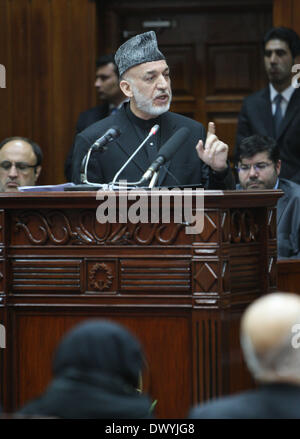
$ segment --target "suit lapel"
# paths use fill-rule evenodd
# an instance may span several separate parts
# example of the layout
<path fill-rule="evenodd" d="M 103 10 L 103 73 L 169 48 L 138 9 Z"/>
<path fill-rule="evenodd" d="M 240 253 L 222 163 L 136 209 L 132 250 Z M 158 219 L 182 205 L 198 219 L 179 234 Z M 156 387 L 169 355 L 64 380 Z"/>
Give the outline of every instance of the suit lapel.
<path fill-rule="evenodd" d="M 288 188 L 284 185 L 283 181 L 279 179 L 279 183 L 278 188 L 281 189 L 284 193 L 284 195 L 278 200 L 277 205 L 277 226 L 278 226 L 282 218 L 283 212 L 284 212 L 289 199 Z"/>
<path fill-rule="evenodd" d="M 290 123 L 294 118 L 295 114 L 299 112 L 300 102 L 300 98 L 299 100 L 300 94 L 300 90 L 296 89 L 292 95 L 287 108 L 285 116 L 282 121 L 279 132 L 279 134 L 278 138 L 282 135 L 287 128 Z"/>

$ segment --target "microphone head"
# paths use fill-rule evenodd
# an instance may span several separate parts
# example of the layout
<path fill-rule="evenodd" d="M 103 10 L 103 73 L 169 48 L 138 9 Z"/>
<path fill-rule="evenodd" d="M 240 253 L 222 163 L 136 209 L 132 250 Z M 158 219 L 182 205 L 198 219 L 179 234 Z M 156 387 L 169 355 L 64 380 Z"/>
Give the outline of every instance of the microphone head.
<path fill-rule="evenodd" d="M 103 135 L 98 139 L 96 140 L 92 146 L 94 152 L 95 151 L 99 151 L 103 152 L 107 149 L 106 145 L 114 140 L 119 137 L 121 133 L 120 129 L 116 126 L 113 126 L 107 130 L 104 135 Z"/>
<path fill-rule="evenodd" d="M 150 133 L 151 135 L 155 135 L 158 131 L 160 127 L 157 123 L 156 125 L 155 125 L 151 128 Z"/>
<path fill-rule="evenodd" d="M 160 149 L 158 153 L 158 156 L 163 156 L 165 160 L 165 161 L 169 161 L 179 148 L 187 139 L 190 133 L 190 130 L 186 127 L 182 127 L 176 131 L 169 139 Z"/>
<path fill-rule="evenodd" d="M 112 126 L 106 133 L 105 135 L 106 135 L 110 138 L 110 142 L 111 141 L 119 137 L 121 133 L 120 129 L 116 126 Z"/>

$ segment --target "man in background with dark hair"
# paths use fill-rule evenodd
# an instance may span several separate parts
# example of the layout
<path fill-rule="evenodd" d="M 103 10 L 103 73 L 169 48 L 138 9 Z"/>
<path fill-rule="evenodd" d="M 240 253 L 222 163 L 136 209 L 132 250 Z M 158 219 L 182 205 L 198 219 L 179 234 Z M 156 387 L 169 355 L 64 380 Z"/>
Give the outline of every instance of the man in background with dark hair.
<path fill-rule="evenodd" d="M 281 177 L 300 183 L 300 150 L 299 146 L 300 132 L 300 89 L 295 87 L 292 81 L 293 74 L 292 69 L 296 58 L 300 53 L 300 39 L 296 32 L 289 28 L 277 27 L 268 31 L 263 40 L 265 70 L 269 80 L 267 87 L 249 96 L 244 100 L 238 121 L 236 147 L 241 143 L 242 139 L 254 134 L 258 134 L 275 138 L 278 144 L 282 163 L 281 170 Z"/>
<path fill-rule="evenodd" d="M 76 135 L 92 124 L 108 116 L 120 108 L 120 107 L 127 98 L 126 97 L 121 90 L 119 86 L 119 80 L 118 69 L 115 62 L 113 53 L 108 55 L 104 55 L 99 57 L 96 62 L 96 78 L 94 84 L 97 90 L 98 96 L 102 103 L 81 113 L 80 114 L 76 126 Z M 68 181 L 71 181 L 71 170 L 74 144 L 68 154 L 65 164 L 65 174 Z"/>
<path fill-rule="evenodd" d="M 0 192 L 17 192 L 20 186 L 34 186 L 40 174 L 43 155 L 39 146 L 31 140 L 23 137 L 11 137 L 3 140 L 0 144 Z"/>
<path fill-rule="evenodd" d="M 281 171 L 281 161 L 279 157 L 279 149 L 275 140 L 265 136 L 254 135 L 243 139 L 236 151 L 235 159 L 239 182 L 238 189 L 241 188 L 247 190 L 272 189 L 281 189 L 285 194 L 277 201 L 277 235 L 278 259 L 289 258 L 300 259 L 300 186 L 294 182 L 280 177 Z"/>

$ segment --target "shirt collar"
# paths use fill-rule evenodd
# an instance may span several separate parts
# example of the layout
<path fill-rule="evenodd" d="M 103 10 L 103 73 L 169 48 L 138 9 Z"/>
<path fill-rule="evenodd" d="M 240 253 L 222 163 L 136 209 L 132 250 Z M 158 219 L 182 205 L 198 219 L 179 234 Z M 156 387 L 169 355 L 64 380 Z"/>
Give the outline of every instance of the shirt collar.
<path fill-rule="evenodd" d="M 288 103 L 295 89 L 291 84 L 290 86 L 280 93 Z M 270 90 L 270 96 L 271 102 L 273 102 L 278 93 L 278 92 L 270 82 L 269 86 Z"/>
<path fill-rule="evenodd" d="M 279 183 L 279 178 L 277 178 L 274 188 L 274 189 L 278 189 Z"/>
<path fill-rule="evenodd" d="M 129 100 L 127 97 L 125 100 L 121 102 L 118 106 L 113 105 L 115 104 L 110 103 L 109 105 L 109 109 L 110 111 L 116 108 L 116 109 L 120 109 L 123 105 L 125 102 L 129 102 Z"/>
<path fill-rule="evenodd" d="M 129 119 L 132 123 L 137 125 L 140 128 L 148 132 L 155 124 L 160 124 L 160 116 L 157 117 L 152 119 L 146 120 L 142 119 L 138 117 L 132 112 L 130 108 L 130 104 L 128 103 L 125 108 L 126 110 L 127 115 Z"/>

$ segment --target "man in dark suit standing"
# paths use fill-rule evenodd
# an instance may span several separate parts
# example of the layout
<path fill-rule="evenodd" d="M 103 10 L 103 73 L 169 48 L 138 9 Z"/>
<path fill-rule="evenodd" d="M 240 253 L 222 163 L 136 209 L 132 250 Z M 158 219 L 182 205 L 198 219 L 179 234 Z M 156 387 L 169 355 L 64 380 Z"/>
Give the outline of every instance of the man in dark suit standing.
<path fill-rule="evenodd" d="M 99 57 L 96 62 L 96 74 L 95 85 L 101 104 L 80 113 L 76 126 L 76 135 L 92 124 L 108 116 L 119 108 L 126 99 L 126 97 L 121 90 L 119 86 L 119 80 L 118 69 L 115 63 L 113 54 L 105 55 Z M 71 181 L 72 173 L 71 173 L 74 144 L 68 154 L 65 164 L 65 174 L 68 181 Z"/>
<path fill-rule="evenodd" d="M 300 150 L 299 146 L 300 132 L 300 91 L 298 83 L 292 81 L 293 74 L 292 69 L 296 56 L 300 54 L 300 42 L 299 37 L 291 28 L 277 27 L 267 32 L 264 39 L 264 60 L 265 70 L 269 80 L 269 86 L 249 96 L 244 100 L 238 121 L 236 146 L 238 146 L 242 139 L 253 134 L 258 134 L 275 138 L 279 146 L 282 164 L 281 169 L 281 177 L 300 183 Z"/>
<path fill-rule="evenodd" d="M 281 161 L 279 157 L 280 152 L 277 144 L 275 140 L 266 136 L 253 135 L 243 139 L 236 151 L 235 159 L 239 180 L 239 184 L 237 188 L 241 188 L 246 190 L 269 189 L 281 189 L 285 194 L 277 201 L 277 235 L 278 257 L 280 259 L 289 258 L 300 259 L 300 185 L 289 180 L 281 178 Z"/>
<path fill-rule="evenodd" d="M 195 419 L 274 419 L 300 419 L 300 341 L 300 297 L 296 294 L 278 292 L 262 296 L 249 305 L 242 317 L 241 324 L 241 345 L 248 368 L 259 385 L 257 389 L 222 398 L 193 408 L 188 417 Z"/>
<path fill-rule="evenodd" d="M 172 96 L 169 69 L 164 56 L 158 49 L 155 32 L 151 31 L 132 38 L 125 42 L 116 53 L 115 59 L 118 66 L 120 78 L 120 87 L 130 101 L 124 104 L 119 111 L 107 118 L 94 124 L 79 134 L 76 139 L 73 164 L 73 176 L 72 180 L 76 183 L 80 183 L 80 171 L 82 160 L 92 144 L 110 128 L 115 125 L 120 129 L 121 135 L 109 145 L 108 149 L 103 153 L 93 152 L 88 168 L 87 181 L 94 183 L 109 183 L 146 137 L 154 125 L 159 125 L 158 133 L 153 136 L 136 155 L 120 175 L 119 179 L 137 183 L 157 155 L 161 146 L 177 131 L 182 127 L 188 128 L 190 132 L 188 138 L 171 159 L 160 170 L 157 185 L 172 186 L 200 184 L 207 188 L 220 188 L 233 187 L 233 179 L 227 160 L 229 147 L 219 140 L 215 133 L 215 127 L 213 123 L 209 123 L 209 129 L 207 138 L 202 124 L 183 116 L 169 111 Z"/>

